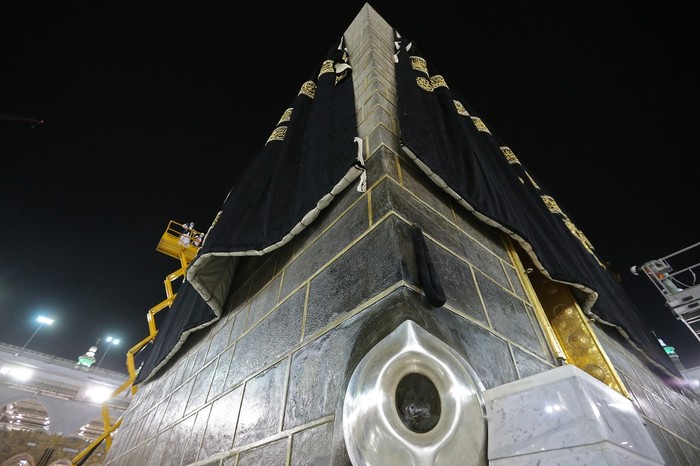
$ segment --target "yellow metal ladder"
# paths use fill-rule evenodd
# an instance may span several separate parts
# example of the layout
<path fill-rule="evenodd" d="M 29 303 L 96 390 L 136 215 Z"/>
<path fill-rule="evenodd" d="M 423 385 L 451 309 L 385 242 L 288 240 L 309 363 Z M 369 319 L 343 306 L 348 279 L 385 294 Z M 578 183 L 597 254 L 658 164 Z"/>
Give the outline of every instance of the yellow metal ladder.
<path fill-rule="evenodd" d="M 149 309 L 147 319 L 149 335 L 127 351 L 126 356 L 126 365 L 128 373 L 128 379 L 110 395 L 110 400 L 114 398 L 127 389 L 131 388 L 131 396 L 135 395 L 137 388 L 133 383 L 137 375 L 134 359 L 135 355 L 154 339 L 158 332 L 155 322 L 155 315 L 162 310 L 171 306 L 176 296 L 173 292 L 172 282 L 185 274 L 188 265 L 195 257 L 200 247 L 204 237 L 203 233 L 171 220 L 157 245 L 156 250 L 169 256 L 178 259 L 181 267 L 167 276 L 164 281 L 166 298 L 161 302 Z M 71 460 L 73 465 L 81 465 L 104 440 L 106 453 L 111 447 L 113 432 L 122 424 L 123 416 L 112 424 L 109 416 L 108 401 L 102 404 L 102 416 L 104 428 L 104 432 Z"/>

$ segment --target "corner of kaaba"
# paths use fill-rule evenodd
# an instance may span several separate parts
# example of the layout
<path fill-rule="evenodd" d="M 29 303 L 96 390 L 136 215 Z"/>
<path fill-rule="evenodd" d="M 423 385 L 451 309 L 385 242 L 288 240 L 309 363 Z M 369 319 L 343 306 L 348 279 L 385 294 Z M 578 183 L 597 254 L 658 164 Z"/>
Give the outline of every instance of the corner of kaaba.
<path fill-rule="evenodd" d="M 584 234 L 548 190 L 489 125 L 488 117 L 475 112 L 411 39 L 411 31 L 397 31 L 367 3 L 344 32 L 326 39 L 328 50 L 288 102 L 282 103 L 279 121 L 249 167 L 223 202 L 169 309 L 165 309 L 151 349 L 135 380 L 133 399 L 111 441 L 104 464 L 109 466 L 154 465 L 383 465 L 700 465 L 700 395 L 683 383 L 683 376 Z"/>

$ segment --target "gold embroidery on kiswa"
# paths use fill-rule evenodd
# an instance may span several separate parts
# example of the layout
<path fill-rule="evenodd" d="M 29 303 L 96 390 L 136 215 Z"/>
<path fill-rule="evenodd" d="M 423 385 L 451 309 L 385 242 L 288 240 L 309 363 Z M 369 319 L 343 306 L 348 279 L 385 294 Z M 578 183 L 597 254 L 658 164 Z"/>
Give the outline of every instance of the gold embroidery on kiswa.
<path fill-rule="evenodd" d="M 316 88 L 316 84 L 312 81 L 306 81 L 301 87 L 299 94 L 303 94 L 313 99 L 315 95 Z"/>
<path fill-rule="evenodd" d="M 550 196 L 546 195 L 542 195 L 541 197 L 543 200 L 545 204 L 551 213 L 564 215 L 562 211 L 555 200 Z"/>
<path fill-rule="evenodd" d="M 569 230 L 581 243 L 588 252 L 595 258 L 597 262 L 601 267 L 605 269 L 606 267 L 600 260 L 595 253 L 594 248 L 592 244 L 581 230 L 576 227 L 575 224 L 567 217 L 565 215 L 563 220 L 566 226 Z"/>
<path fill-rule="evenodd" d="M 222 215 L 222 211 L 220 211 L 216 214 L 215 218 L 212 223 L 210 227 L 210 229 L 214 228 L 214 227 L 217 223 L 218 222 L 221 215 Z"/>
<path fill-rule="evenodd" d="M 278 125 L 282 123 L 290 121 L 293 109 L 294 108 L 287 108 L 281 117 L 277 124 Z"/>
<path fill-rule="evenodd" d="M 479 117 L 471 116 L 471 118 L 474 124 L 478 131 L 485 132 L 489 134 L 491 134 L 487 127 Z"/>
<path fill-rule="evenodd" d="M 458 113 L 461 115 L 465 116 L 469 116 L 469 114 L 465 108 L 462 104 L 462 103 L 456 100 L 453 100 L 453 101 Z"/>
<path fill-rule="evenodd" d="M 519 160 L 518 159 L 512 150 L 507 146 L 501 146 L 500 148 L 505 157 L 509 164 L 520 164 Z"/>
<path fill-rule="evenodd" d="M 535 189 L 540 190 L 540 188 L 538 185 L 526 170 L 526 173 L 531 183 Z"/>
<path fill-rule="evenodd" d="M 287 131 L 287 127 L 285 126 L 281 126 L 276 128 L 275 128 L 270 136 L 266 142 L 266 144 L 272 141 L 276 141 L 276 140 L 280 141 L 284 140 Z"/>
<path fill-rule="evenodd" d="M 335 84 L 336 85 L 344 79 L 349 75 L 349 68 L 348 68 L 336 76 L 334 85 Z"/>
<path fill-rule="evenodd" d="M 427 63 L 425 59 L 421 57 L 415 56 L 410 56 L 410 60 L 411 66 L 414 70 L 420 71 L 426 74 L 428 74 L 427 65 Z"/>
<path fill-rule="evenodd" d="M 318 77 L 320 78 L 320 76 L 326 73 L 335 73 L 334 62 L 333 60 L 325 60 L 322 64 Z"/>
<path fill-rule="evenodd" d="M 593 256 L 601 267 L 606 268 L 604 264 L 600 261 L 595 252 L 592 244 L 581 230 L 576 227 L 575 225 L 561 209 L 553 198 L 547 195 L 542 195 L 541 197 L 550 212 L 559 215 L 567 228 L 580 242 L 585 249 Z"/>
<path fill-rule="evenodd" d="M 425 90 L 432 93 L 433 89 L 430 80 L 427 79 L 422 77 L 417 77 L 416 80 L 418 86 Z"/>
<path fill-rule="evenodd" d="M 434 89 L 441 87 L 449 88 L 445 80 L 442 75 L 435 75 L 431 77 L 430 76 L 430 81 L 433 88 Z"/>

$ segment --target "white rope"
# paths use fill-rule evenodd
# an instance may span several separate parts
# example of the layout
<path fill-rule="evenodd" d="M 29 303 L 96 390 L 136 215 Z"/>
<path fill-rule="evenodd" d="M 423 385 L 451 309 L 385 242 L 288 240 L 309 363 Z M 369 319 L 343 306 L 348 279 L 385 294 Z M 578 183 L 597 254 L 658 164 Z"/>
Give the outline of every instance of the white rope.
<path fill-rule="evenodd" d="M 355 137 L 353 142 L 356 142 L 358 146 L 357 157 L 357 165 L 363 170 L 360 176 L 359 181 L 357 188 L 357 192 L 366 192 L 367 188 L 367 176 L 363 154 L 363 140 L 359 137 Z"/>

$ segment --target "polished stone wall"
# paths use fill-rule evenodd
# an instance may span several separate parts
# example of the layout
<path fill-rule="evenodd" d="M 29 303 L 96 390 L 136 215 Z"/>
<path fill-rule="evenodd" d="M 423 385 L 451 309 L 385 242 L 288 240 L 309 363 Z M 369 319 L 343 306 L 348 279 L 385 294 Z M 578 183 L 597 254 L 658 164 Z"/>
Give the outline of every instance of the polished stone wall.
<path fill-rule="evenodd" d="M 369 350 L 408 318 L 457 351 L 472 367 L 486 389 L 557 367 L 501 235 L 473 218 L 423 176 L 398 148 L 392 28 L 366 4 L 345 33 L 353 70 L 359 136 L 364 140 L 369 189 L 363 194 L 350 187 L 335 200 L 308 229 L 283 248 L 263 257 L 243 257 L 224 316 L 215 325 L 192 335 L 175 360 L 161 370 L 158 376 L 140 387 L 106 458 L 109 465 L 294 465 L 349 464 L 342 427 L 342 407 L 346 387 L 356 365 Z M 426 302 L 418 275 L 411 229 L 414 224 L 422 229 L 448 300 L 444 306 L 435 309 Z"/>
<path fill-rule="evenodd" d="M 667 465 L 683 465 L 692 466 L 700 464 L 700 397 L 683 388 L 673 389 L 650 370 L 621 337 L 608 329 L 599 327 L 596 333 L 626 387 L 632 396 L 632 401 L 641 416 L 659 451 L 662 455 Z"/>

